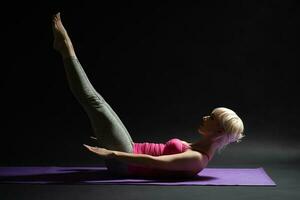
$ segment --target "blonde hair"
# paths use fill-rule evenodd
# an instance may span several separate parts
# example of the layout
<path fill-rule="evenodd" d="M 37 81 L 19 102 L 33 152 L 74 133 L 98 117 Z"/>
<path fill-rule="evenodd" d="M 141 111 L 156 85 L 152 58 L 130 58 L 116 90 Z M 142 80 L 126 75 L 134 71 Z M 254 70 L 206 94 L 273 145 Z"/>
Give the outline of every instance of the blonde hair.
<path fill-rule="evenodd" d="M 244 130 L 244 126 L 243 122 L 239 116 L 232 110 L 224 107 L 217 107 L 219 108 L 215 108 L 212 112 L 219 120 L 219 122 L 224 131 L 224 134 L 222 140 L 221 145 L 218 150 L 219 152 L 224 149 L 227 145 L 233 142 L 237 142 L 238 143 L 242 141 L 240 140 L 246 136 L 243 134 Z"/>

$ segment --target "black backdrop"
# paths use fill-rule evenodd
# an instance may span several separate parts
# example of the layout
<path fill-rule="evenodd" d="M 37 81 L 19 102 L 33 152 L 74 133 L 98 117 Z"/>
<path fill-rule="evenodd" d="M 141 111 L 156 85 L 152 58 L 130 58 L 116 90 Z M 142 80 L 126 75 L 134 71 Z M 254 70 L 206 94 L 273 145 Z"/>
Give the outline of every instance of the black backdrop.
<path fill-rule="evenodd" d="M 60 55 L 52 49 L 51 15 L 60 11 L 63 22 L 74 44 L 78 56 L 92 84 L 118 114 L 135 141 L 140 142 L 144 141 L 163 142 L 170 137 L 178 137 L 188 141 L 200 139 L 196 129 L 202 115 L 207 114 L 215 107 L 224 106 L 235 110 L 244 121 L 246 138 L 243 143 L 277 143 L 292 146 L 299 145 L 298 126 L 299 99 L 298 94 L 298 45 L 296 41 L 298 36 L 298 7 L 291 1 L 257 1 L 233 3 L 216 1 L 208 3 L 188 4 L 168 2 L 147 4 L 127 2 L 118 3 L 90 2 L 55 3 L 45 2 L 35 4 L 20 4 L 15 2 L 2 9 L 8 12 L 2 14 L 2 53 L 1 76 L 1 165 L 84 163 L 99 161 L 82 147 L 83 143 L 94 144 L 88 139 L 92 132 L 87 115 L 73 96 L 68 86 Z"/>

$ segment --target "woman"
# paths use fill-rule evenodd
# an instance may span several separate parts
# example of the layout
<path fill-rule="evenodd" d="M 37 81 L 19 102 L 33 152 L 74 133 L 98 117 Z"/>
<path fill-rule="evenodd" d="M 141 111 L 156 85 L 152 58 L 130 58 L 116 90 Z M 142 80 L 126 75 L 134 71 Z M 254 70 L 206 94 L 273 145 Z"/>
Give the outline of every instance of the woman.
<path fill-rule="evenodd" d="M 152 143 L 134 143 L 129 133 L 117 115 L 104 99 L 93 87 L 83 69 L 76 55 L 70 38 L 62 23 L 59 12 L 53 16 L 52 25 L 54 40 L 53 47 L 61 54 L 69 86 L 74 96 L 82 106 L 86 112 L 90 120 L 94 133 L 101 148 L 84 145 L 87 149 L 103 158 L 108 169 L 108 171 L 114 175 L 129 176 L 127 175 L 141 176 L 160 177 L 164 176 L 179 177 L 193 176 L 199 173 L 202 169 L 206 167 L 216 151 L 221 149 L 231 142 L 240 141 L 243 136 L 243 122 L 231 109 L 221 107 L 214 109 L 210 115 L 203 117 L 198 131 L 205 137 L 203 139 L 194 143 L 188 143 L 177 138 L 172 138 L 164 144 Z"/>

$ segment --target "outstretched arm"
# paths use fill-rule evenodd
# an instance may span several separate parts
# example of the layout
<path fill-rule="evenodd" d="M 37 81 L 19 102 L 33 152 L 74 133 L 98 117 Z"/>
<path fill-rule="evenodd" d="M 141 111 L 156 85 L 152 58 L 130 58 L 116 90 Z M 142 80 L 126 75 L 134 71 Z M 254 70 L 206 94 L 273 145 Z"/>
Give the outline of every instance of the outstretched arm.
<path fill-rule="evenodd" d="M 85 145 L 89 150 L 105 158 L 115 158 L 128 164 L 131 164 L 166 170 L 176 171 L 197 172 L 204 168 L 204 159 L 201 154 L 193 151 L 188 151 L 181 153 L 177 154 L 157 156 L 153 156 L 145 154 L 136 154 L 118 151 L 114 151 L 96 147 L 92 147 Z"/>
<path fill-rule="evenodd" d="M 203 163 L 201 155 L 195 152 L 185 152 L 171 155 L 153 156 L 145 154 L 135 154 L 123 152 L 115 151 L 113 151 L 113 157 L 130 164 L 134 164 L 143 166 L 147 166 L 152 168 L 156 168 L 164 170 L 179 171 L 199 171 L 203 166 L 202 162 Z"/>

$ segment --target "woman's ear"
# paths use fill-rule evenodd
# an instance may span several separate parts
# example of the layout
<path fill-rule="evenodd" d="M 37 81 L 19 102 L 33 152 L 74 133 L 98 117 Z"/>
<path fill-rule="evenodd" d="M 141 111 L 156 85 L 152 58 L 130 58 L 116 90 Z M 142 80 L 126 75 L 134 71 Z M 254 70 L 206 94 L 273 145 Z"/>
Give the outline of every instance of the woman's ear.
<path fill-rule="evenodd" d="M 223 141 L 224 137 L 224 135 L 222 134 L 220 135 L 218 135 L 213 138 L 214 141 Z"/>
<path fill-rule="evenodd" d="M 221 128 L 220 127 L 217 131 L 218 134 L 220 134 L 224 133 L 224 130 Z"/>
<path fill-rule="evenodd" d="M 220 136 L 218 135 L 223 135 L 225 131 L 224 130 L 222 127 L 218 127 L 216 131 L 217 135 Z"/>

